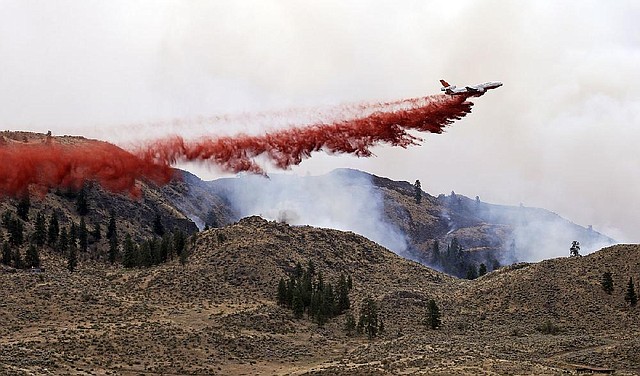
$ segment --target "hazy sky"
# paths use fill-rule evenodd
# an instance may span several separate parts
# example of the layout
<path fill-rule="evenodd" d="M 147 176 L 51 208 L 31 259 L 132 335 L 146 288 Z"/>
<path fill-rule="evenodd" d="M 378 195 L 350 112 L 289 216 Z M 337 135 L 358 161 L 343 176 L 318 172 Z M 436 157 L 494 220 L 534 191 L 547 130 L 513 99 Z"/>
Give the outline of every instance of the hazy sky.
<path fill-rule="evenodd" d="M 215 134 L 276 128 L 289 109 L 326 107 L 343 103 L 399 99 L 438 93 L 440 77 L 459 85 L 501 80 L 505 86 L 475 100 L 474 112 L 441 135 L 426 135 L 424 145 L 406 150 L 379 146 L 373 159 L 316 155 L 295 168 L 293 172 L 319 174 L 338 167 L 352 167 L 399 180 L 421 180 L 423 188 L 432 194 L 457 192 L 489 202 L 544 207 L 583 225 L 588 225 L 622 241 L 640 242 L 640 153 L 637 146 L 640 136 L 640 1 L 308 1 L 14 1 L 0 0 L 0 121 L 3 129 L 79 134 L 119 142 L 172 133 Z M 206 120 L 216 115 L 273 111 L 271 116 L 246 115 L 224 122 Z"/>

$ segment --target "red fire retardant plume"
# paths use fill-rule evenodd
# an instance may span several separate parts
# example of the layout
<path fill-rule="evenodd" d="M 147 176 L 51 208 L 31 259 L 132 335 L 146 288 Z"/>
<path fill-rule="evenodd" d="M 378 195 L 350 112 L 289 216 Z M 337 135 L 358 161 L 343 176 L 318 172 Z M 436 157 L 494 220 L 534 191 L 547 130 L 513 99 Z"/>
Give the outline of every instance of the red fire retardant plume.
<path fill-rule="evenodd" d="M 214 164 L 227 171 L 265 173 L 254 159 L 263 156 L 277 167 L 283 169 L 296 165 L 316 151 L 339 154 L 344 153 L 364 157 L 372 156 L 371 147 L 380 144 L 405 147 L 416 144 L 422 140 L 408 133 L 412 131 L 441 133 L 444 127 L 461 118 L 471 111 L 472 103 L 466 101 L 466 96 L 437 95 L 428 97 L 379 104 L 375 106 L 366 106 L 361 109 L 375 111 L 367 116 L 354 119 L 281 130 L 259 136 L 239 135 L 231 137 L 206 138 L 194 141 L 186 141 L 180 136 L 165 138 L 147 144 L 134 154 L 108 143 L 89 140 L 72 144 L 62 144 L 50 139 L 41 143 L 31 143 L 7 142 L 0 145 L 0 195 L 18 196 L 28 194 L 30 190 L 45 194 L 51 188 L 80 189 L 86 181 L 95 181 L 110 192 L 127 193 L 137 197 L 141 193 L 136 181 L 145 180 L 160 184 L 168 183 L 174 174 L 170 166 L 179 161 L 197 161 Z"/>
<path fill-rule="evenodd" d="M 77 144 L 65 145 L 52 142 L 33 144 L 16 143 L 0 145 L 0 195 L 19 196 L 28 194 L 30 188 L 44 195 L 49 188 L 63 188 L 79 190 L 86 181 L 95 181 L 109 191 L 119 193 L 128 193 L 136 197 L 141 193 L 135 180 L 144 179 L 160 184 L 166 184 L 173 174 L 170 166 L 146 161 L 114 145 L 105 142 L 87 141 Z"/>
<path fill-rule="evenodd" d="M 255 162 L 254 157 L 264 156 L 277 167 L 283 169 L 299 164 L 303 159 L 310 157 L 312 152 L 323 150 L 328 153 L 344 153 L 364 157 L 372 156 L 370 148 L 375 145 L 382 144 L 404 147 L 416 144 L 422 140 L 406 132 L 412 130 L 423 132 L 441 133 L 443 128 L 471 112 L 472 103 L 466 101 L 467 96 L 456 96 L 437 95 L 428 97 L 390 103 L 387 111 L 379 111 L 365 117 L 355 119 L 282 130 L 257 136 L 243 135 L 228 137 L 206 138 L 194 141 L 187 141 L 178 135 L 149 143 L 137 152 L 141 159 L 153 161 L 162 165 L 171 165 L 179 161 L 198 161 L 212 163 L 227 171 L 234 172 L 247 171 L 255 173 L 264 173 L 262 168 Z M 394 106 L 402 109 L 393 110 Z"/>

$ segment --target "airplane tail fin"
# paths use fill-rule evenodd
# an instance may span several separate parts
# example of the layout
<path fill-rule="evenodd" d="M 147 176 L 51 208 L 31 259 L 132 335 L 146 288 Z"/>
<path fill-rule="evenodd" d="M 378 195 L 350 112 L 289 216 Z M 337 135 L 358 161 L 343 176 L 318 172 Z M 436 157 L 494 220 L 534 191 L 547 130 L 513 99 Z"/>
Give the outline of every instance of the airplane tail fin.
<path fill-rule="evenodd" d="M 450 86 L 450 84 L 445 81 L 441 79 L 440 82 L 445 88 Z"/>

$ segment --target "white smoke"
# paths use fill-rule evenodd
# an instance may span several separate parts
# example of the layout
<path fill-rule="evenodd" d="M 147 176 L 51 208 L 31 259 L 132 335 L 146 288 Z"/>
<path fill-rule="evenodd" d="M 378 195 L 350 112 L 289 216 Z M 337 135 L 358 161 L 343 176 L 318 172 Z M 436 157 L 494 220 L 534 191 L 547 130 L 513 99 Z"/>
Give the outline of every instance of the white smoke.
<path fill-rule="evenodd" d="M 292 225 L 308 225 L 354 232 L 376 242 L 400 255 L 404 255 L 407 245 L 404 235 L 390 224 L 385 222 L 383 218 L 384 209 L 383 196 L 374 186 L 369 175 L 350 170 L 339 170 L 320 177 L 288 175 L 273 175 L 269 178 L 255 175 L 244 175 L 237 178 L 220 180 L 226 185 L 225 195 L 241 217 L 258 215 L 266 219 L 286 222 Z"/>

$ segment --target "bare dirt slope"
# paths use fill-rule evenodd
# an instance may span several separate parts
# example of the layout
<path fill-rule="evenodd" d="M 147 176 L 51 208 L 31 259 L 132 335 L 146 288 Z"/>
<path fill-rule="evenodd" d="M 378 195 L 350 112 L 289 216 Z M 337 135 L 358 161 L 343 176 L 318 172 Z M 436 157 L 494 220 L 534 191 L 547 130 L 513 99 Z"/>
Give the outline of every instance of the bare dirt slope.
<path fill-rule="evenodd" d="M 251 217 L 227 227 L 205 231 L 190 240 L 192 254 L 185 268 L 176 261 L 149 269 L 127 270 L 84 261 L 75 273 L 68 273 L 62 259 L 48 252 L 43 258 L 48 271 L 42 274 L 0 272 L 0 374 L 112 374 L 125 375 L 248 374 L 324 374 L 328 375 L 415 374 L 465 375 L 488 374 L 555 374 L 576 369 L 572 363 L 615 368 L 618 374 L 639 374 L 638 343 L 640 308 L 628 309 L 621 291 L 629 276 L 640 276 L 640 245 L 614 246 L 578 259 L 563 258 L 505 268 L 473 281 L 461 281 L 404 259 L 366 239 L 351 233 L 307 227 L 294 227 Z M 343 332 L 344 315 L 334 318 L 321 328 L 305 317 L 299 320 L 275 302 L 277 281 L 292 271 L 298 261 L 305 265 L 310 259 L 329 282 L 344 272 L 353 276 L 352 312 L 357 316 L 362 298 L 371 295 L 379 305 L 386 329 L 382 335 L 370 341 L 361 336 L 349 337 Z M 443 327 L 433 331 L 423 325 L 428 299 L 435 299 L 443 312 Z M 614 274 L 615 292 L 607 296 L 598 283 L 604 270 Z M 556 335 L 544 334 L 535 329 L 548 320 L 560 330 Z"/>

